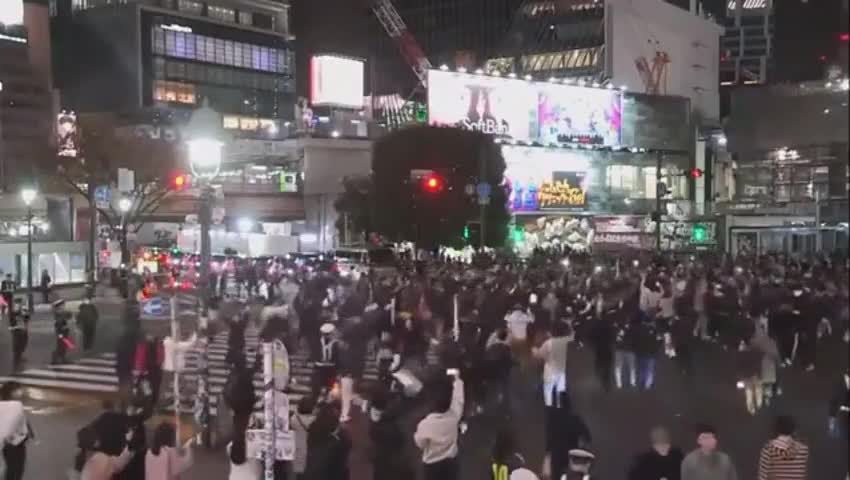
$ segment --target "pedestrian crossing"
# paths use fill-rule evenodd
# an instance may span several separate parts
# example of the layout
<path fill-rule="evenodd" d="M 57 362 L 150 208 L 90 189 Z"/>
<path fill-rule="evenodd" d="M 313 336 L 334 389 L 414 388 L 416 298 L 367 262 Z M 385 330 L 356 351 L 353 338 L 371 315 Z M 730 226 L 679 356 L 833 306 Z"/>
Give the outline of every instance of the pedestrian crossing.
<path fill-rule="evenodd" d="M 0 377 L 0 384 L 10 381 L 14 381 L 26 387 L 53 389 L 95 394 L 114 393 L 118 391 L 118 378 L 115 371 L 116 361 L 115 353 L 104 353 L 94 357 L 83 358 L 73 363 L 28 369 L 10 376 Z M 226 361 L 227 349 L 227 332 L 222 332 L 214 337 L 208 348 L 208 355 L 210 414 L 216 417 L 221 397 L 230 369 Z M 291 381 L 287 390 L 291 403 L 296 404 L 301 398 L 310 395 L 314 368 L 306 352 L 290 353 Z M 186 370 L 181 373 L 181 383 L 191 385 L 192 391 L 198 374 L 200 351 L 197 347 L 186 353 Z M 246 358 L 248 365 L 252 365 L 255 353 L 260 346 L 257 334 L 247 333 L 245 338 L 246 342 Z M 369 382 L 378 380 L 377 364 L 372 357 L 367 360 L 362 380 Z M 262 397 L 263 381 L 261 370 L 255 376 L 253 383 L 259 397 Z M 170 392 L 171 386 L 162 384 L 162 393 Z M 188 413 L 192 410 L 192 405 L 184 405 L 180 408 Z M 256 406 L 258 410 L 263 406 L 259 400 Z"/>

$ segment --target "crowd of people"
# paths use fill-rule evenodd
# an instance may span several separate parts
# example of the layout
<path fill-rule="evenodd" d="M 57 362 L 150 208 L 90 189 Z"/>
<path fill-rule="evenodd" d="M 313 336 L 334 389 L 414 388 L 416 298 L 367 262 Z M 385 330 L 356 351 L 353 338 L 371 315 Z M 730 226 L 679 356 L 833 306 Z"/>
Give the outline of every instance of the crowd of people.
<path fill-rule="evenodd" d="M 799 259 L 779 254 L 734 258 L 717 254 L 683 257 L 644 254 L 631 256 L 539 254 L 523 261 L 483 254 L 469 263 L 430 261 L 402 262 L 394 273 L 340 276 L 332 271 L 284 271 L 255 284 L 241 278 L 249 297 L 220 287 L 216 325 L 229 331 L 227 360 L 231 367 L 223 398 L 233 414 L 232 441 L 227 447 L 232 480 L 257 480 L 263 470 L 259 459 L 250 456 L 245 431 L 257 425 L 253 379 L 261 364 L 259 352 L 247 352 L 245 333 L 255 328 L 262 341 L 283 340 L 290 352 L 306 351 L 314 365 L 313 392 L 295 406 L 289 423 L 295 439 L 295 460 L 275 462 L 275 477 L 314 480 L 347 480 L 351 478 L 348 459 L 354 441 L 348 427 L 358 404 L 366 414 L 374 480 L 404 479 L 422 467 L 426 480 L 460 479 L 459 442 L 471 417 L 491 415 L 501 432 L 493 438 L 491 479 L 595 479 L 593 435 L 571 400 L 573 384 L 568 373 L 573 348 L 590 348 L 600 389 L 656 389 L 659 362 L 667 358 L 686 381 L 694 375 L 696 347 L 708 343 L 735 360 L 739 370 L 728 379 L 740 387 L 743 406 L 753 415 L 783 394 L 783 369 L 828 370 L 836 376 L 827 429 L 832 436 L 846 436 L 850 386 L 847 367 L 819 364 L 819 342 L 837 335 L 848 341 L 848 266 L 845 261 L 826 257 Z M 183 368 L 169 362 L 173 351 L 186 352 L 197 338 L 159 339 L 142 332 L 137 312 L 128 307 L 126 332 L 117 346 L 118 377 L 122 386 L 123 411 L 114 412 L 114 426 L 100 418 L 81 435 L 78 469 L 83 480 L 105 479 L 120 471 L 119 479 L 171 480 L 192 463 L 191 450 L 174 448 L 174 427 L 160 424 L 149 447 L 144 439 L 144 423 L 159 407 L 164 374 Z M 711 424 L 695 425 L 696 449 L 687 454 L 672 443 L 670 432 L 661 425 L 649 434 L 651 449 L 638 455 L 623 477 L 632 480 L 737 480 L 734 459 L 717 448 L 717 432 Z M 775 420 L 775 437 L 767 441 L 759 458 L 758 480 L 807 479 L 809 448 L 795 437 L 795 419 L 781 414 Z M 545 464 L 529 465 L 518 452 L 511 427 L 513 390 L 517 381 L 534 383 L 545 418 Z M 373 357 L 378 367 L 378 381 L 363 380 L 364 368 Z M 418 461 L 407 455 L 411 442 L 421 452 Z M 419 419 L 414 432 L 404 429 L 405 419 Z"/>

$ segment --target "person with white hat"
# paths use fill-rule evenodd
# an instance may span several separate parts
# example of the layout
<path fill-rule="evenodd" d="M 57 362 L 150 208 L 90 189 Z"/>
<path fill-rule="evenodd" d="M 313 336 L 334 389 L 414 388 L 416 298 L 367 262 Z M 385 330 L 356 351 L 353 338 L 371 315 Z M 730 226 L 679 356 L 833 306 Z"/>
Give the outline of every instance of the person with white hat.
<path fill-rule="evenodd" d="M 509 480 L 539 480 L 539 477 L 532 471 L 525 468 L 520 468 L 513 471 L 510 476 Z"/>
<path fill-rule="evenodd" d="M 340 343 L 336 337 L 337 330 L 334 324 L 330 323 L 325 323 L 320 328 L 320 346 L 319 357 L 315 364 L 315 373 L 313 389 L 313 394 L 317 397 L 323 389 L 330 389 L 332 384 L 336 382 L 340 357 Z"/>

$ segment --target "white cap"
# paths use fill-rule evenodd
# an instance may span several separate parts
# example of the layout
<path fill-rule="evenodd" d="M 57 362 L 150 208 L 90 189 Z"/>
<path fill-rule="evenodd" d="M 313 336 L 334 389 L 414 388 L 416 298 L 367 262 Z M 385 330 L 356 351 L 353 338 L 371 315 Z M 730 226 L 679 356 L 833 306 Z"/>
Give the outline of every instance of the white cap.
<path fill-rule="evenodd" d="M 320 333 L 323 334 L 327 335 L 333 333 L 336 329 L 335 325 L 334 325 L 330 323 L 324 323 L 320 328 Z"/>
<path fill-rule="evenodd" d="M 523 468 L 519 468 L 511 473 L 510 480 L 539 480 L 539 477 L 531 471 L 527 469 Z"/>

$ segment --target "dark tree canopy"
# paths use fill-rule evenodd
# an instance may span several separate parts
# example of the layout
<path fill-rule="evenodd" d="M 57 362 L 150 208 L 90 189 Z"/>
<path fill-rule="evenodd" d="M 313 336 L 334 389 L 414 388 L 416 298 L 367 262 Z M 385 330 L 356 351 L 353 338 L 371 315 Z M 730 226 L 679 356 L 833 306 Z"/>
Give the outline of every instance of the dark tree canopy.
<path fill-rule="evenodd" d="M 466 194 L 466 186 L 480 183 L 481 162 L 483 158 L 486 182 L 492 186 L 491 201 L 486 210 L 486 245 L 501 246 L 506 238 L 508 215 L 506 205 L 507 196 L 502 186 L 505 163 L 498 146 L 487 135 L 458 129 L 418 126 L 400 130 L 387 135 L 376 142 L 373 152 L 373 166 L 374 198 L 372 227 L 386 238 L 392 240 L 413 240 L 425 247 L 440 245 L 462 246 L 466 243 L 462 236 L 466 222 L 478 220 L 480 210 L 475 196 Z M 444 189 L 437 193 L 422 192 L 419 185 L 411 181 L 411 170 L 432 170 L 444 178 Z M 478 239 L 470 239 L 474 244 Z"/>

